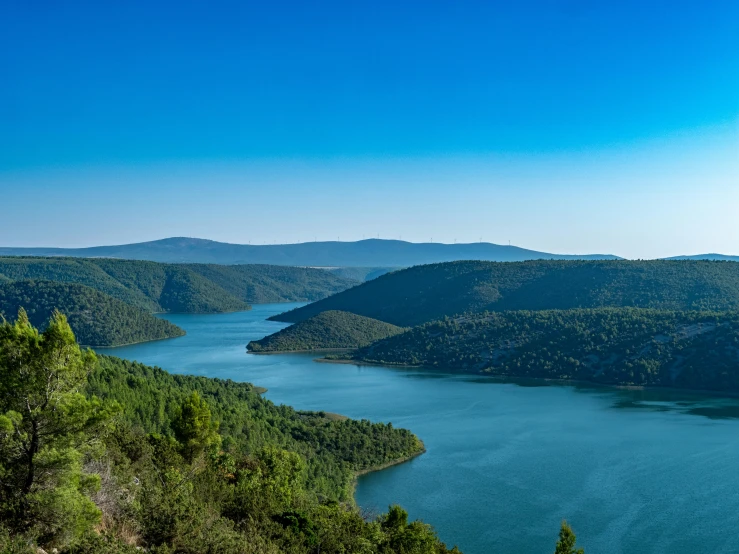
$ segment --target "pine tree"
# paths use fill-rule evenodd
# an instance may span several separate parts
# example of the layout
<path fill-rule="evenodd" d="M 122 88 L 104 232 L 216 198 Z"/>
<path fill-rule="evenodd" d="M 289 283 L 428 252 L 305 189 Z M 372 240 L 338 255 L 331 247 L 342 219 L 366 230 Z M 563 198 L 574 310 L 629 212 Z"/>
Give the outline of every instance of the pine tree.
<path fill-rule="evenodd" d="M 562 521 L 559 537 L 554 554 L 584 554 L 584 550 L 582 548 L 578 549 L 575 548 L 576 540 L 576 536 L 571 527 L 567 523 L 566 521 Z"/>
<path fill-rule="evenodd" d="M 83 394 L 88 375 L 97 362 L 91 350 L 81 351 L 65 317 L 55 312 L 46 330 L 41 334 L 30 323 L 25 311 L 20 309 L 16 323 L 0 322 L 0 520 L 12 530 L 34 534 L 43 543 L 59 542 L 81 534 L 99 520 L 100 513 L 88 496 L 98 485 L 99 477 L 83 472 L 83 462 L 102 448 L 100 438 L 111 418 L 119 409 L 117 404 L 105 404 L 96 398 L 86 398 Z"/>

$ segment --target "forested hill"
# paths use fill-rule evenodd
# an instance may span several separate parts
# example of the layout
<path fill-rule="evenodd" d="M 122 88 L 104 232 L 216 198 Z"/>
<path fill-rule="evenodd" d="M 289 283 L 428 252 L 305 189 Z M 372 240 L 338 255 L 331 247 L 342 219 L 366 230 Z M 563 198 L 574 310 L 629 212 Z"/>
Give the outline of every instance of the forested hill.
<path fill-rule="evenodd" d="M 279 331 L 260 340 L 250 342 L 247 346 L 247 350 L 254 352 L 276 352 L 322 350 L 331 349 L 354 349 L 364 346 L 381 339 L 401 333 L 404 329 L 384 322 L 345 312 L 328 311 Z"/>
<path fill-rule="evenodd" d="M 229 266 L 161 264 L 153 262 L 106 259 L 0 257 L 0 280 L 49 280 L 86 285 L 134 306 L 153 312 L 211 313 L 246 310 L 250 302 L 308 301 L 319 299 L 354 285 L 355 281 L 338 277 L 322 270 L 271 266 Z"/>
<path fill-rule="evenodd" d="M 0 468 L 0 552 L 18 554 L 56 551 L 62 554 L 135 554 L 139 552 L 193 554 L 302 554 L 363 552 L 381 554 L 459 554 L 458 548 L 448 549 L 426 523 L 408 520 L 408 513 L 395 505 L 386 513 L 367 519 L 351 501 L 351 483 L 357 472 L 400 462 L 423 452 L 423 443 L 409 431 L 388 424 L 354 420 L 320 412 L 303 412 L 263 399 L 251 384 L 172 374 L 150 367 L 80 350 L 64 316 L 56 315 L 40 336 L 23 316 L 13 323 L 0 321 Z"/>
<path fill-rule="evenodd" d="M 523 311 L 467 315 L 429 323 L 365 347 L 350 357 L 359 361 L 389 364 L 417 365 L 506 376 L 580 380 L 615 385 L 659 386 L 739 393 L 739 313 L 695 312 L 679 312 L 629 308 L 602 308 L 586 310 L 565 310 Z"/>
<path fill-rule="evenodd" d="M 170 322 L 160 319 L 141 309 L 130 305 L 96 290 L 79 284 L 42 281 L 20 281 L 0 284 L 0 312 L 6 319 L 14 320 L 20 307 L 25 309 L 31 324 L 44 329 L 55 309 L 63 313 L 68 317 L 69 323 L 80 343 L 90 346 L 114 346 L 181 336 L 185 334 L 183 330 Z"/>
<path fill-rule="evenodd" d="M 189 264 L 184 267 L 204 277 L 238 298 L 248 303 L 311 302 L 322 299 L 358 284 L 360 280 L 331 273 L 320 269 L 259 264 L 241 265 Z"/>
<path fill-rule="evenodd" d="M 351 493 L 351 482 L 355 472 L 382 465 L 421 453 L 423 444 L 409 431 L 386 424 L 331 417 L 319 412 L 300 412 L 284 405 L 278 406 L 263 398 L 251 384 L 197 376 L 175 375 L 153 367 L 102 355 L 99 370 L 91 375 L 87 392 L 101 398 L 117 400 L 124 408 L 124 416 L 129 423 L 140 427 L 147 432 L 174 436 L 173 424 L 184 401 L 195 391 L 206 401 L 213 417 L 220 423 L 219 432 L 229 439 L 229 451 L 235 454 L 257 453 L 266 446 L 283 448 L 300 454 L 308 464 L 305 484 L 313 493 L 335 500 L 348 501 Z"/>
<path fill-rule="evenodd" d="M 298 322 L 328 310 L 346 311 L 402 326 L 412 326 L 453 315 L 468 312 L 606 307 L 638 307 L 677 310 L 729 310 L 739 308 L 739 264 L 731 262 L 691 261 L 539 261 L 504 263 L 467 261 L 419 266 L 390 273 L 318 302 L 272 317 L 276 321 Z"/>
<path fill-rule="evenodd" d="M 46 256 L 103 257 L 176 263 L 257 264 L 333 267 L 405 267 L 422 264 L 471 259 L 501 261 L 516 261 L 536 259 L 616 259 L 616 256 L 598 254 L 564 255 L 535 251 L 515 246 L 486 243 L 453 244 L 433 243 L 412 243 L 400 240 L 372 239 L 352 242 L 346 241 L 325 241 L 290 244 L 258 245 L 232 244 L 194 238 L 174 237 L 155 241 L 133 244 L 72 249 L 60 248 L 0 248 L 0 255 L 35 256 Z"/>

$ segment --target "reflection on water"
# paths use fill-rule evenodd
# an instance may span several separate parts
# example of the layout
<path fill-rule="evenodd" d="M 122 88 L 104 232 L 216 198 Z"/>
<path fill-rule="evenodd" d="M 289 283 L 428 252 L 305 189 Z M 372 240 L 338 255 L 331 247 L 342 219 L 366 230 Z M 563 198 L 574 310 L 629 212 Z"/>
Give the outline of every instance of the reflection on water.
<path fill-rule="evenodd" d="M 446 542 L 458 544 L 466 554 L 552 552 L 560 520 L 567 517 L 588 553 L 658 554 L 739 553 L 739 537 L 736 533 L 739 504 L 739 400 L 664 390 L 625 390 L 583 385 L 566 385 L 527 380 L 510 380 L 418 369 L 314 363 L 311 354 L 245 355 L 245 345 L 285 326 L 264 318 L 295 305 L 256 306 L 252 312 L 206 316 L 186 315 L 166 316 L 189 333 L 183 338 L 105 351 L 173 371 L 253 382 L 268 389 L 267 398 L 302 409 L 327 411 L 407 427 L 423 438 L 428 452 L 408 463 L 360 477 L 355 497 L 361 506 L 384 511 L 391 502 L 399 502 L 414 516 L 433 524 Z"/>
<path fill-rule="evenodd" d="M 702 396 L 697 394 L 683 393 L 676 391 L 651 390 L 622 392 L 617 390 L 611 393 L 618 396 L 626 396 L 626 398 L 618 398 L 613 404 L 613 408 L 628 409 L 637 409 L 659 411 L 671 411 L 714 419 L 739 419 L 739 400 L 735 398 L 723 398 L 716 396 Z"/>
<path fill-rule="evenodd" d="M 389 368 L 401 378 L 428 380 L 446 380 L 451 376 L 458 381 L 464 381 L 481 385 L 496 386 L 507 384 L 525 388 L 565 387 L 575 392 L 591 395 L 600 395 L 612 399 L 611 407 L 615 409 L 631 409 L 664 412 L 674 411 L 680 413 L 717 419 L 739 419 L 739 398 L 730 397 L 726 398 L 718 395 L 709 395 L 687 391 L 652 388 L 643 389 L 637 388 L 620 388 L 594 384 L 580 383 L 566 383 L 528 378 L 509 378 L 473 375 L 420 368 Z M 367 366 L 353 366 L 358 368 Z"/>

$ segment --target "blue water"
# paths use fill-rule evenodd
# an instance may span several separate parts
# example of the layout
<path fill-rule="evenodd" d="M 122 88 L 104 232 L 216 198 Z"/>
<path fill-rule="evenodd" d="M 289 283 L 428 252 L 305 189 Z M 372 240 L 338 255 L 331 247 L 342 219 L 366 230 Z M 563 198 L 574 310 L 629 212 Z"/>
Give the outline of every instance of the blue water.
<path fill-rule="evenodd" d="M 245 344 L 285 326 L 264 318 L 297 305 L 256 305 L 251 312 L 216 315 L 169 315 L 165 317 L 188 331 L 186 337 L 107 350 L 111 354 L 162 367 L 170 371 L 248 381 L 268 388 L 267 398 L 302 409 L 324 410 L 409 428 L 424 440 L 428 452 L 410 462 L 361 477 L 356 492 L 357 503 L 370 510 L 384 511 L 390 503 L 400 503 L 415 517 L 432 524 L 448 544 L 457 544 L 467 554 L 553 552 L 560 520 L 568 519 L 587 553 L 721 554 L 739 551 L 739 401 L 676 393 L 624 391 L 598 388 L 501 382 L 488 378 L 431 371 L 314 363 L 311 354 L 246 355 Z"/>

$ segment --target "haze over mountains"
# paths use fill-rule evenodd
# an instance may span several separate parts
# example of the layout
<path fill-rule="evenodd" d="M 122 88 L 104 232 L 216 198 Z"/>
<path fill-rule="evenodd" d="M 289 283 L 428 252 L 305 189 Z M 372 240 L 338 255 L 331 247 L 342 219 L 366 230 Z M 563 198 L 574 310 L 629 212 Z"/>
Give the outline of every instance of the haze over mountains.
<path fill-rule="evenodd" d="M 724 261 L 732 261 L 736 262 L 739 261 L 739 256 L 726 255 L 722 254 L 712 253 L 707 254 L 691 255 L 676 256 L 667 258 L 664 259 L 673 260 L 701 260 Z"/>
<path fill-rule="evenodd" d="M 155 241 L 123 245 L 82 248 L 0 248 L 0 255 L 37 256 L 106 257 L 174 263 L 259 264 L 332 267 L 399 267 L 470 259 L 490 261 L 521 261 L 537 259 L 617 259 L 617 256 L 605 254 L 565 255 L 546 253 L 517 247 L 485 243 L 452 244 L 434 243 L 412 243 L 398 240 L 370 239 L 353 242 L 328 241 L 273 245 L 239 245 L 194 238 L 175 237 Z"/>

